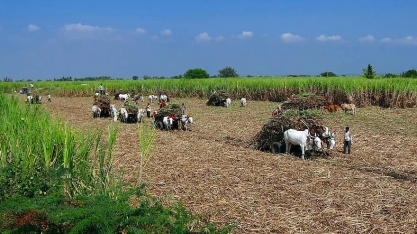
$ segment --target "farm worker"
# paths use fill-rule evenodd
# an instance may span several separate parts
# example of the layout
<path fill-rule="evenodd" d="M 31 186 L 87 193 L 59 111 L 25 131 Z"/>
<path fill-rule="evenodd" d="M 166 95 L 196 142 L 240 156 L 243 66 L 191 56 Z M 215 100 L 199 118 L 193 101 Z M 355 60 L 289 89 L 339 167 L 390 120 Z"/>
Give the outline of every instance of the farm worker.
<path fill-rule="evenodd" d="M 115 106 L 114 105 L 110 106 L 112 107 L 113 119 L 115 123 L 117 120 L 117 110 Z"/>
<path fill-rule="evenodd" d="M 162 101 L 160 107 L 161 108 L 166 107 L 166 105 L 167 105 L 165 101 Z"/>
<path fill-rule="evenodd" d="M 149 102 L 146 107 L 147 115 L 148 118 L 151 118 L 151 107 Z"/>
<path fill-rule="evenodd" d="M 351 133 L 349 129 L 349 127 L 346 127 L 344 135 L 344 154 L 346 154 L 346 149 L 348 150 L 348 154 L 352 153 L 351 152 L 351 146 L 353 143 L 353 138 Z"/>
<path fill-rule="evenodd" d="M 33 89 L 34 87 L 33 83 L 30 83 L 30 88 Z"/>
<path fill-rule="evenodd" d="M 51 102 L 51 95 L 49 93 L 47 96 L 48 102 Z"/>
<path fill-rule="evenodd" d="M 330 133 L 329 138 L 329 145 L 328 149 L 332 150 L 334 148 L 335 142 L 335 138 L 336 132 L 334 129 L 333 132 Z"/>
<path fill-rule="evenodd" d="M 182 103 L 182 115 L 185 115 L 186 113 L 186 107 L 184 103 Z"/>
<path fill-rule="evenodd" d="M 105 94 L 104 93 L 104 88 L 102 84 L 102 82 L 99 86 L 99 90 L 101 95 Z"/>

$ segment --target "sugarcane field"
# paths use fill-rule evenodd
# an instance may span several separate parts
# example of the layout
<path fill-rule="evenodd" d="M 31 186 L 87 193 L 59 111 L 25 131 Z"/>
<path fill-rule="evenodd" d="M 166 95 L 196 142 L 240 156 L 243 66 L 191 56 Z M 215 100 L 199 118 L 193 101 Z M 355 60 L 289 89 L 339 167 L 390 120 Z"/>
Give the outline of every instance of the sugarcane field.
<path fill-rule="evenodd" d="M 124 173 L 123 181 L 135 184 L 140 157 L 140 143 L 137 132 L 141 125 L 149 125 L 156 130 L 155 149 L 143 174 L 147 192 L 162 199 L 181 201 L 185 207 L 194 213 L 203 215 L 207 219 L 221 224 L 237 222 L 236 233 L 386 233 L 390 232 L 411 233 L 416 232 L 417 194 L 417 145 L 417 111 L 414 102 L 406 107 L 384 107 L 356 102 L 353 108 L 341 107 L 318 95 L 288 95 L 277 101 L 263 100 L 247 95 L 243 101 L 239 95 L 219 91 L 199 97 L 180 97 L 168 94 L 170 100 L 162 107 L 161 102 L 145 93 L 142 99 L 130 96 L 125 99 L 115 99 L 112 94 L 102 97 L 61 95 L 54 97 L 52 102 L 43 101 L 42 105 L 51 113 L 73 126 L 86 132 L 89 127 L 103 130 L 104 135 L 111 124 L 118 124 L 119 128 L 113 155 L 114 169 Z M 305 147 L 305 151 L 295 144 L 287 154 L 286 133 L 289 128 L 303 134 L 308 129 L 307 140 L 318 138 L 320 145 L 312 144 L 312 148 Z M 351 153 L 344 152 L 344 135 L 347 125 L 352 133 Z M 121 108 L 128 109 L 135 119 L 127 123 L 124 119 Z M 106 109 L 104 114 L 94 116 L 93 104 Z M 328 137 L 331 132 L 334 137 L 333 146 L 329 147 Z M 185 130 L 181 125 L 186 122 L 190 124 Z M 182 104 L 186 105 L 186 114 L 182 109 Z M 190 117 L 193 121 L 187 122 L 185 118 Z M 21 95 L 22 103 L 27 95 Z"/>

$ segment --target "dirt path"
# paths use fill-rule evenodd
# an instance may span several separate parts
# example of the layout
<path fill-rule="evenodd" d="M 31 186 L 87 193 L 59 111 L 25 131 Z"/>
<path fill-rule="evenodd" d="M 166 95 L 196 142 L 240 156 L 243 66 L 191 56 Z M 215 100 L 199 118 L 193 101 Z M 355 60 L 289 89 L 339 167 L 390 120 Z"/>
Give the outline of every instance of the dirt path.
<path fill-rule="evenodd" d="M 417 164 L 415 160 L 417 149 L 413 142 L 417 142 L 417 127 L 416 109 L 396 110 L 380 110 L 376 108 L 367 108 L 359 109 L 356 117 L 345 116 L 341 113 L 325 114 L 324 123 L 336 131 L 337 150 L 328 158 L 321 158 L 302 161 L 298 158 L 283 154 L 275 155 L 250 149 L 248 145 L 251 139 L 269 118 L 277 104 L 269 102 L 255 102 L 248 100 L 247 107 L 241 108 L 235 100 L 230 108 L 205 106 L 206 100 L 192 99 L 172 99 L 171 102 L 186 104 L 188 113 L 192 115 L 195 121 L 190 132 L 178 131 L 157 131 L 157 148 L 145 171 L 145 178 L 149 183 L 148 192 L 154 195 L 182 201 L 186 207 L 195 213 L 205 214 L 212 221 L 224 223 L 239 220 L 238 233 L 325 233 L 392 232 L 396 231 L 409 233 L 416 232 L 417 194 L 416 182 Z M 80 129 L 91 127 L 106 129 L 111 119 L 92 119 L 91 110 L 92 98 L 61 98 L 57 97 L 45 105 L 49 110 Z M 126 181 L 135 182 L 139 163 L 139 151 L 137 135 L 137 125 L 120 125 L 115 155 L 115 166 L 126 171 Z M 351 156 L 340 153 L 343 130 L 348 124 L 351 128 L 355 138 Z M 153 103 L 152 108 L 157 110 L 157 104 Z M 145 107 L 147 103 L 141 103 L 141 107 Z M 150 124 L 148 118 L 144 124 Z"/>

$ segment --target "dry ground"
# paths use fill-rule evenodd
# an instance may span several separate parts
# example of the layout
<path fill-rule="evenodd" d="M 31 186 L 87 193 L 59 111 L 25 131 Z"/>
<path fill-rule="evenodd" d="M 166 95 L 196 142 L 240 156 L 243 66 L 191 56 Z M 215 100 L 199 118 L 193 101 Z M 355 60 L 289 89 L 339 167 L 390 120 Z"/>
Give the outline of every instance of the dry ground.
<path fill-rule="evenodd" d="M 203 214 L 213 221 L 223 223 L 239 220 L 238 233 L 417 233 L 417 227 L 417 174 L 416 149 L 417 135 L 417 112 L 416 108 L 391 110 L 372 107 L 358 109 L 356 117 L 340 113 L 324 114 L 324 123 L 332 129 L 337 129 L 336 150 L 329 158 L 313 158 L 303 161 L 296 157 L 283 154 L 273 154 L 250 149 L 247 144 L 269 118 L 277 103 L 254 101 L 249 100 L 245 108 L 238 107 L 238 102 L 233 102 L 231 108 L 206 106 L 206 100 L 173 98 L 170 102 L 186 104 L 188 113 L 193 116 L 195 123 L 190 132 L 178 131 L 157 131 L 157 148 L 145 171 L 145 178 L 149 183 L 148 192 L 153 195 L 182 201 L 186 207 L 194 213 Z M 106 129 L 111 119 L 92 119 L 91 108 L 92 98 L 56 98 L 50 103 L 43 104 L 53 113 L 58 115 L 79 129 L 86 129 L 90 126 Z M 134 183 L 139 163 L 139 151 L 137 135 L 137 125 L 123 124 L 120 128 L 115 155 L 115 163 L 119 169 L 124 168 L 127 172 L 125 179 Z M 354 139 L 351 155 L 342 154 L 342 137 L 345 126 L 350 126 Z M 153 109 L 157 108 L 157 103 L 152 103 Z M 141 103 L 141 107 L 145 107 L 146 103 Z M 148 118 L 145 124 L 151 123 Z"/>

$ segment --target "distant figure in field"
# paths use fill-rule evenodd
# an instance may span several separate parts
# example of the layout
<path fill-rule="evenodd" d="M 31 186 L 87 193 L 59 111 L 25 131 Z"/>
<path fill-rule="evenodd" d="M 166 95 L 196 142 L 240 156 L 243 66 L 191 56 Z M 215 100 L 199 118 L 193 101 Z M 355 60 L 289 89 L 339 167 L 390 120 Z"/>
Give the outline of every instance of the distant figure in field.
<path fill-rule="evenodd" d="M 182 103 L 182 115 L 186 115 L 186 107 L 184 103 Z"/>
<path fill-rule="evenodd" d="M 146 107 L 147 117 L 150 118 L 151 118 L 151 107 L 149 102 Z"/>
<path fill-rule="evenodd" d="M 344 135 L 344 146 L 343 151 L 344 149 L 344 154 L 346 154 L 346 148 L 349 155 L 351 152 L 351 146 L 353 142 L 352 134 L 351 133 L 349 127 L 346 127 Z"/>
<path fill-rule="evenodd" d="M 99 89 L 100 95 L 103 95 L 104 93 L 104 88 L 102 84 L 102 83 L 99 85 Z"/>
<path fill-rule="evenodd" d="M 47 96 L 48 102 L 51 102 L 51 95 L 49 93 Z"/>

